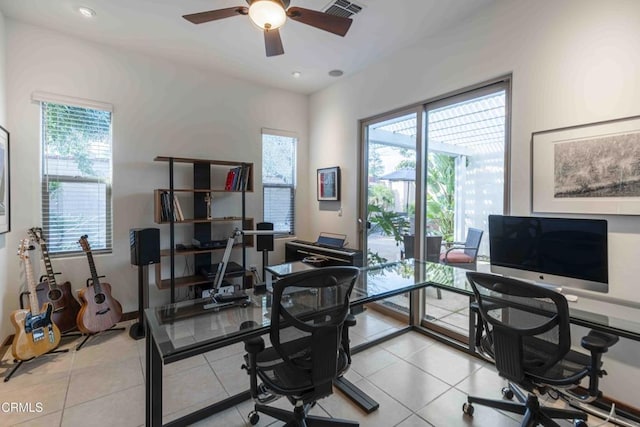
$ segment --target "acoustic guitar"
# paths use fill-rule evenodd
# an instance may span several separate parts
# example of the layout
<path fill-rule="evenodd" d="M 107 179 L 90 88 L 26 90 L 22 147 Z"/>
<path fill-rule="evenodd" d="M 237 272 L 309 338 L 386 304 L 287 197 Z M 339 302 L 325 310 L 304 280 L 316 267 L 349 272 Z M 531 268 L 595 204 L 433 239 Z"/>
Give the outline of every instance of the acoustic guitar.
<path fill-rule="evenodd" d="M 79 297 L 81 301 L 81 307 L 77 317 L 77 327 L 84 333 L 97 333 L 109 329 L 122 319 L 122 308 L 120 303 L 111 296 L 111 285 L 107 283 L 100 283 L 93 258 L 91 249 L 86 234 L 80 238 L 79 243 L 85 253 L 86 253 L 91 273 L 92 284 L 84 288 L 79 292 Z"/>
<path fill-rule="evenodd" d="M 47 246 L 40 227 L 32 227 L 28 232 L 33 241 L 39 244 L 43 260 L 47 275 L 47 279 L 36 286 L 36 291 L 39 303 L 42 304 L 49 302 L 53 305 L 53 312 L 52 317 L 53 321 L 63 333 L 70 331 L 76 328 L 76 321 L 77 315 L 80 309 L 80 305 L 73 295 L 70 282 L 65 282 L 61 285 L 56 284 L 55 274 L 52 267 Z"/>
<path fill-rule="evenodd" d="M 15 336 L 12 343 L 12 353 L 14 358 L 18 360 L 28 360 L 46 353 L 56 348 L 60 341 L 61 337 L 59 329 L 52 320 L 53 306 L 47 302 L 43 304 L 40 311 L 36 294 L 36 286 L 33 271 L 28 252 L 30 244 L 28 239 L 22 239 L 18 255 L 24 263 L 28 286 L 30 310 L 22 309 L 14 311 L 10 317 L 15 329 Z"/>

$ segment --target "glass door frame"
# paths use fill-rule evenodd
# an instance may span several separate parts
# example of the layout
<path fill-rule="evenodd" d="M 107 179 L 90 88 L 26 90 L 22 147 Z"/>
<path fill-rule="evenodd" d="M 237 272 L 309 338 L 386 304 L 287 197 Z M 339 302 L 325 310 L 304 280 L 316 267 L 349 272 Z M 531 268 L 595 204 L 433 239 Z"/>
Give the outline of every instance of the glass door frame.
<path fill-rule="evenodd" d="M 368 127 L 373 124 L 413 113 L 416 114 L 416 153 L 415 228 L 414 253 L 416 259 L 424 259 L 426 252 L 426 178 L 428 143 L 426 117 L 429 110 L 459 101 L 467 97 L 474 97 L 485 90 L 491 91 L 501 86 L 506 92 L 505 115 L 504 178 L 503 194 L 504 196 L 503 211 L 506 216 L 511 212 L 511 138 L 512 104 L 512 74 L 508 74 L 441 95 L 424 101 L 360 120 L 358 134 L 359 145 L 358 184 L 358 240 L 364 257 L 368 255 L 367 234 L 368 163 L 369 154 L 368 145 L 369 138 Z M 424 289 L 410 294 L 413 309 L 409 314 L 411 324 L 420 326 L 448 339 L 459 341 L 464 338 L 454 331 L 429 322 L 425 318 L 425 300 Z"/>
<path fill-rule="evenodd" d="M 359 143 L 358 186 L 358 240 L 364 257 L 367 257 L 368 251 L 367 233 L 368 227 L 367 221 L 368 213 L 368 181 L 364 178 L 369 176 L 369 126 L 377 123 L 412 114 L 416 114 L 416 174 L 414 203 L 415 207 L 415 234 L 417 235 L 424 228 L 423 207 L 423 191 L 426 180 L 425 170 L 422 159 L 422 154 L 425 148 L 424 143 L 424 132 L 423 128 L 424 110 L 421 104 L 417 104 L 411 107 L 400 109 L 379 115 L 360 121 L 359 132 Z M 414 253 L 419 260 L 422 256 L 420 239 L 414 239 Z"/>

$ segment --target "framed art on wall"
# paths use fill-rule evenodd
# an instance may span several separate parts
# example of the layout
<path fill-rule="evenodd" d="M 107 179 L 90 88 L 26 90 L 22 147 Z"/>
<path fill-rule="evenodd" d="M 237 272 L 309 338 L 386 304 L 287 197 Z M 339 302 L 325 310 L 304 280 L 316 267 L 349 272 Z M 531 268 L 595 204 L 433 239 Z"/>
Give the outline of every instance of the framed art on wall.
<path fill-rule="evenodd" d="M 9 169 L 9 132 L 0 125 L 0 234 L 10 231 L 10 189 L 9 180 L 10 176 Z"/>
<path fill-rule="evenodd" d="M 531 149 L 532 173 L 532 212 L 591 214 L 608 214 L 635 215 L 640 214 L 640 116 L 532 133 Z"/>
<path fill-rule="evenodd" d="M 331 167 L 329 168 L 317 169 L 317 201 L 335 201 L 340 200 L 340 167 Z"/>

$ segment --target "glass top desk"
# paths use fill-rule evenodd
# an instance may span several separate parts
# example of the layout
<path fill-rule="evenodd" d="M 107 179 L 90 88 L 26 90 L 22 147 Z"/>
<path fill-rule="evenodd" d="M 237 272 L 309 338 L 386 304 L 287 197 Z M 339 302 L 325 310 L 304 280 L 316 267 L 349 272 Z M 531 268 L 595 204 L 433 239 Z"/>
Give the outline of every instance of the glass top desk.
<path fill-rule="evenodd" d="M 162 365 L 171 363 L 268 333 L 270 324 L 271 293 L 255 294 L 248 290 L 252 303 L 247 307 L 237 307 L 225 308 L 218 311 L 203 308 L 208 299 L 191 300 L 145 310 L 147 334 L 146 367 L 146 426 L 162 426 Z M 361 273 L 354 287 L 350 300 L 352 308 L 398 295 L 409 293 L 409 321 L 407 327 L 391 334 L 396 336 L 409 330 L 422 330 L 418 290 L 427 287 L 434 287 L 466 295 L 471 299 L 474 295 L 465 277 L 466 270 L 450 266 L 411 259 L 382 265 L 361 268 Z M 640 341 L 640 319 L 640 309 L 624 307 L 625 311 L 620 310 L 619 306 L 581 297 L 578 304 L 570 303 L 570 315 L 573 323 L 593 329 L 598 329 L 624 337 Z M 238 404 L 251 397 L 248 390 L 171 422 L 167 425 L 187 425 Z M 335 384 L 367 411 L 376 410 L 377 404 L 345 380 Z M 355 354 L 360 347 L 368 349 L 373 343 L 366 343 L 353 349 Z M 616 313 L 617 317 L 607 316 L 601 313 Z M 280 277 L 288 275 L 284 269 Z"/>
<path fill-rule="evenodd" d="M 255 294 L 249 289 L 250 306 L 223 308 L 218 311 L 203 308 L 209 299 L 191 300 L 145 310 L 146 326 L 146 426 L 162 426 L 162 365 L 171 363 L 268 333 L 270 324 L 271 293 Z M 425 275 L 439 265 L 410 260 L 400 262 L 362 268 L 351 295 L 350 304 L 352 308 L 368 303 L 418 290 L 431 285 Z M 248 390 L 166 424 L 173 426 L 190 424 L 249 399 L 250 395 Z M 361 392 L 345 379 L 341 378 L 336 385 L 349 395 L 368 412 L 378 409 L 377 403 Z M 410 323 L 406 328 L 394 332 L 393 337 L 412 329 Z"/>
<path fill-rule="evenodd" d="M 571 293 L 580 293 L 578 301 L 568 303 L 571 323 L 580 326 L 609 333 L 640 342 L 640 308 L 607 301 L 607 295 L 598 300 L 598 295 L 570 290 Z M 466 295 L 473 299 L 473 291 L 466 278 L 467 270 L 445 265 L 439 265 L 435 269 L 431 263 L 426 274 L 431 287 Z M 489 273 L 489 266 L 487 265 L 477 270 Z"/>

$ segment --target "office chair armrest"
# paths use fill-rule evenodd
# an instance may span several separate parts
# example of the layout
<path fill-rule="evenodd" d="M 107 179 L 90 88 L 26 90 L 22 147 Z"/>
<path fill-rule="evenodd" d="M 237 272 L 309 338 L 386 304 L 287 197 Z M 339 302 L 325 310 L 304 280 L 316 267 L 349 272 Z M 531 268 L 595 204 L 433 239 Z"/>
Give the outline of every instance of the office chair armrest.
<path fill-rule="evenodd" d="M 350 347 L 349 328 L 356 325 L 356 319 L 353 314 L 349 313 L 346 318 L 343 325 L 342 336 L 342 346 L 346 354 L 348 362 L 348 365 L 350 365 L 352 360 L 351 357 Z"/>
<path fill-rule="evenodd" d="M 619 339 L 617 336 L 597 331 L 590 330 L 587 336 L 583 337 L 581 341 L 582 347 L 590 351 L 591 355 L 591 359 L 589 368 L 589 379 L 588 396 L 578 397 L 583 401 L 589 401 L 600 396 L 599 385 L 599 379 L 608 373 L 603 369 L 601 369 L 601 362 L 602 354 L 608 351 L 609 347 L 615 344 Z"/>
<path fill-rule="evenodd" d="M 263 337 L 252 338 L 244 341 L 244 347 L 246 352 L 252 355 L 256 355 L 265 349 L 265 343 Z"/>
<path fill-rule="evenodd" d="M 344 322 L 344 326 L 351 327 L 355 326 L 356 324 L 356 319 L 354 315 L 350 313 L 349 313 L 346 318 Z"/>
<path fill-rule="evenodd" d="M 254 337 L 256 338 L 251 338 L 244 341 L 245 347 L 245 352 L 255 355 L 265 349 L 265 343 L 263 337 Z M 258 325 L 255 321 L 246 321 L 240 324 L 239 330 L 249 329 Z"/>
<path fill-rule="evenodd" d="M 590 330 L 587 336 L 583 337 L 581 341 L 582 347 L 588 350 L 593 353 L 603 353 L 607 352 L 609 348 L 613 345 L 618 342 L 619 338 L 617 336 L 597 331 Z"/>
<path fill-rule="evenodd" d="M 265 392 L 258 387 L 257 368 L 257 355 L 265 349 L 265 343 L 263 337 L 254 337 L 256 338 L 251 338 L 244 341 L 244 347 L 246 352 L 245 359 L 246 364 L 242 364 L 241 368 L 247 371 L 247 373 L 250 377 L 250 392 L 253 399 L 258 400 L 262 399 L 261 395 Z M 243 324 L 240 329 L 250 327 L 250 324 Z"/>

